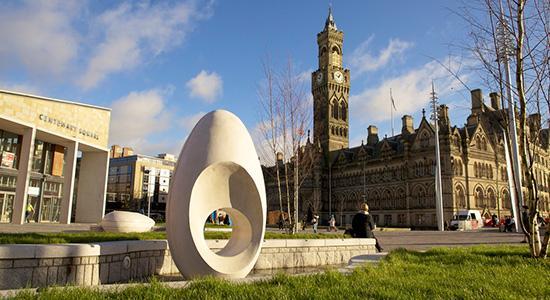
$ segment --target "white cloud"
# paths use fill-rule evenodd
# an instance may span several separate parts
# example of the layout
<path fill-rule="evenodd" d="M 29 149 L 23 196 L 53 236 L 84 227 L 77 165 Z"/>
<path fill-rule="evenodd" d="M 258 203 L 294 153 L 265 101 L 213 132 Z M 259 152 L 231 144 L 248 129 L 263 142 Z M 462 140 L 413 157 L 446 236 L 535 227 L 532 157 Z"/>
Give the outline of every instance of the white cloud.
<path fill-rule="evenodd" d="M 356 75 L 359 75 L 366 72 L 377 70 L 389 63 L 393 59 L 400 58 L 404 51 L 412 47 L 413 43 L 408 42 L 397 39 L 390 39 L 388 46 L 380 51 L 376 56 L 369 52 L 369 47 L 373 39 L 373 36 L 371 36 L 352 52 L 350 59 L 350 65 Z"/>
<path fill-rule="evenodd" d="M 126 96 L 112 102 L 112 108 L 110 132 L 110 143 L 133 147 L 138 152 L 147 148 L 147 145 L 151 144 L 149 140 L 153 134 L 161 132 L 165 130 L 169 127 L 172 117 L 171 113 L 165 106 L 164 93 L 159 90 L 155 89 L 137 92 L 132 92 Z"/>
<path fill-rule="evenodd" d="M 297 75 L 297 80 L 302 83 L 309 84 L 310 86 L 311 82 L 311 78 L 313 70 L 311 69 L 309 69 L 302 72 Z"/>
<path fill-rule="evenodd" d="M 223 86 L 223 82 L 221 77 L 215 72 L 209 73 L 203 69 L 198 75 L 191 79 L 186 83 L 186 86 L 189 90 L 190 96 L 193 97 L 202 99 L 205 103 L 212 103 L 216 101 L 218 97 L 222 94 Z"/>
<path fill-rule="evenodd" d="M 390 98 L 389 93 L 391 87 L 397 110 L 397 115 L 410 114 L 417 112 L 423 107 L 427 107 L 431 90 L 431 80 L 434 80 L 436 91 L 440 98 L 444 97 L 452 92 L 452 91 L 462 87 L 461 83 L 454 77 L 443 67 L 439 63 L 432 61 L 416 69 L 411 70 L 399 76 L 387 79 L 377 86 L 364 89 L 363 91 L 350 97 L 350 111 L 355 119 L 361 124 L 373 123 L 390 119 Z M 457 69 L 459 62 L 457 58 L 453 58 L 449 60 L 452 69 Z M 468 74 L 461 76 L 462 81 L 466 81 Z"/>
<path fill-rule="evenodd" d="M 98 28 L 96 34 L 102 37 L 89 62 L 86 70 L 78 82 L 84 89 L 93 88 L 101 81 L 111 73 L 128 70 L 138 66 L 149 57 L 154 57 L 182 43 L 185 37 L 194 27 L 194 21 L 208 16 L 209 4 L 204 10 L 200 10 L 194 5 L 195 1 L 188 1 L 183 3 L 171 4 L 160 2 L 126 2 L 111 10 L 106 11 L 92 21 L 92 28 Z"/>
<path fill-rule="evenodd" d="M 80 11 L 80 3 L 76 1 L 41 1 L 29 0 L 18 6 L 5 2 L 0 4 L 0 64 L 21 63 L 32 73 L 53 75 L 57 76 L 65 72 L 72 61 L 77 57 L 79 34 L 73 30 L 72 24 Z"/>

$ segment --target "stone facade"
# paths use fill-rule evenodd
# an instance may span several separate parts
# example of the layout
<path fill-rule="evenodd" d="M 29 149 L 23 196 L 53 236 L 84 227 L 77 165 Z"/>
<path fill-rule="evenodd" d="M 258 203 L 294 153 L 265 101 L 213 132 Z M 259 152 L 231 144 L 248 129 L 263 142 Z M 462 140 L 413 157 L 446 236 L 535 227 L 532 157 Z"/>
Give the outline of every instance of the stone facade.
<path fill-rule="evenodd" d="M 368 126 L 366 141 L 355 147 L 348 147 L 348 99 L 350 83 L 349 71 L 342 68 L 342 55 L 343 33 L 337 29 L 330 13 L 323 31 L 316 36 L 319 46 L 319 69 L 312 73 L 312 85 L 314 120 L 313 142 L 309 137 L 301 153 L 300 161 L 312 165 L 311 172 L 301 175 L 306 178 L 300 189 L 300 219 L 317 212 L 325 223 L 330 214 L 334 214 L 339 225 L 349 224 L 360 203 L 367 201 L 377 225 L 405 227 L 436 227 L 435 192 L 435 132 L 433 124 L 426 119 L 424 111 L 419 125 L 415 128 L 412 116 L 402 116 L 402 131 L 395 136 L 379 138 L 377 126 Z M 466 124 L 461 127 L 451 125 L 447 106 L 441 105 L 439 109 L 439 132 L 442 172 L 444 219 L 448 222 L 458 210 L 465 209 L 479 210 L 485 217 L 496 214 L 500 217 L 511 215 L 511 211 L 503 136 L 501 127 L 508 111 L 502 108 L 499 94 L 490 93 L 490 105 L 485 104 L 481 90 L 473 90 L 471 112 Z M 540 115 L 531 115 L 528 122 L 531 127 L 517 130 L 524 130 L 533 137 L 538 136 L 534 161 L 540 200 L 540 209 L 544 215 L 550 211 L 549 193 L 550 183 L 549 128 L 542 128 Z M 275 167 L 264 167 L 269 211 L 279 211 L 278 195 L 275 177 Z M 341 71 L 344 80 L 336 81 L 332 70 Z M 279 161 L 278 165 L 282 171 L 283 163 Z"/>
<path fill-rule="evenodd" d="M 75 285 L 84 286 L 144 280 L 154 275 L 178 275 L 179 271 L 174 263 L 166 240 L 152 240 L 150 241 L 123 241 L 92 244 L 36 245 L 0 245 L 0 290 L 59 285 Z M 262 249 L 254 270 L 266 270 L 286 268 L 314 267 L 330 265 L 347 264 L 353 256 L 375 253 L 374 239 L 328 239 L 326 240 L 267 240 L 263 242 Z M 227 245 L 227 240 L 207 240 L 208 245 L 212 251 L 217 252 Z"/>
<path fill-rule="evenodd" d="M 102 148 L 108 148 L 110 117 L 111 110 L 90 105 L 79 103 L 9 92 L 10 91 L 0 91 L 0 116 L 6 116 L 17 121 L 34 126 L 38 129 L 51 132 L 57 135 L 64 136 L 72 140 L 79 140 L 85 143 Z"/>

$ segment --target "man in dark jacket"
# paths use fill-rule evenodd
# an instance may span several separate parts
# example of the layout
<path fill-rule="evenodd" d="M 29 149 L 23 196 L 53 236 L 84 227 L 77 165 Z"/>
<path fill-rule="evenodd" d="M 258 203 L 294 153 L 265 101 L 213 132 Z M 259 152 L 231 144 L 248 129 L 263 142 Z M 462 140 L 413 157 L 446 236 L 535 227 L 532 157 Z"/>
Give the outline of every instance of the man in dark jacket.
<path fill-rule="evenodd" d="M 372 217 L 368 212 L 369 209 L 367 203 L 361 203 L 361 210 L 353 217 L 352 221 L 353 237 L 358 238 L 374 238 L 376 241 L 375 248 L 380 252 L 383 250 L 378 241 L 374 235 L 373 231 L 376 227 L 376 226 Z"/>

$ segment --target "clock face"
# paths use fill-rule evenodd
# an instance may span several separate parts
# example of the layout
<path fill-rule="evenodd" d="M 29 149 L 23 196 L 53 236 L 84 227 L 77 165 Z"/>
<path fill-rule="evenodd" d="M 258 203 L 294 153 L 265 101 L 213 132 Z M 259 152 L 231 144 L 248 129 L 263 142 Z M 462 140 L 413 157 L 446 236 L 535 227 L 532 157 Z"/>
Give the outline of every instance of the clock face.
<path fill-rule="evenodd" d="M 316 75 L 316 79 L 317 83 L 321 83 L 323 78 L 323 73 L 319 73 Z"/>
<path fill-rule="evenodd" d="M 344 77 L 342 73 L 340 71 L 336 71 L 335 73 L 334 71 L 334 78 L 336 82 L 341 83 L 344 81 Z"/>

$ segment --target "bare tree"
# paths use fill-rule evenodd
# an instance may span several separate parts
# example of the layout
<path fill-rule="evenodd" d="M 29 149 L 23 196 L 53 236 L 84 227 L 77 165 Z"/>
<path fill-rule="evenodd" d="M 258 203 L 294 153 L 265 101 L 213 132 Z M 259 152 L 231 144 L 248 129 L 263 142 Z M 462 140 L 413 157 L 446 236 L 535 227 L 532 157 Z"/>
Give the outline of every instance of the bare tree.
<path fill-rule="evenodd" d="M 291 153 L 291 164 L 285 164 L 287 191 L 289 194 L 289 181 L 292 180 L 293 188 L 293 220 L 293 232 L 297 232 L 297 226 L 299 218 L 299 191 L 302 181 L 300 174 L 301 168 L 303 174 L 308 172 L 303 171 L 311 169 L 311 165 L 300 163 L 303 148 L 301 146 L 303 142 L 304 134 L 306 127 L 310 124 L 311 116 L 309 107 L 305 91 L 305 87 L 303 83 L 295 72 L 292 60 L 288 59 L 286 66 L 280 74 L 278 82 L 278 88 L 282 103 L 282 110 L 281 120 L 283 120 L 283 143 L 285 147 L 285 153 Z M 288 167 L 292 167 L 292 179 L 288 173 Z M 290 143 L 287 143 L 288 139 Z"/>
<path fill-rule="evenodd" d="M 523 203 L 518 203 L 518 212 L 522 204 L 528 208 L 520 216 L 521 228 L 529 242 L 532 257 L 546 258 L 550 233 L 550 226 L 548 226 L 542 242 L 537 221 L 541 202 L 536 164 L 540 155 L 548 152 L 540 147 L 544 120 L 550 116 L 550 69 L 549 64 L 550 42 L 550 3 L 546 0 L 480 0 L 472 4 L 468 3 L 460 14 L 471 27 L 470 38 L 473 42 L 471 46 L 466 47 L 474 56 L 480 64 L 478 71 L 487 84 L 498 87 L 501 92 L 505 90 L 510 91 L 508 98 L 517 99 L 518 111 L 512 111 L 517 117 L 519 156 L 522 173 L 516 182 L 525 182 L 526 191 Z M 509 67 L 512 69 L 514 80 L 508 80 L 506 74 Z M 523 193 L 520 184 L 516 189 L 516 193 Z"/>
<path fill-rule="evenodd" d="M 305 91 L 304 83 L 296 73 L 291 59 L 288 59 L 286 65 L 278 72 L 273 71 L 269 64 L 263 63 L 265 82 L 260 91 L 260 104 L 262 108 L 261 121 L 261 128 L 262 135 L 268 145 L 269 152 L 268 156 L 274 158 L 274 167 L 267 169 L 272 170 L 276 177 L 280 211 L 283 211 L 283 196 L 286 192 L 286 210 L 289 214 L 288 221 L 292 226 L 292 232 L 296 231 L 299 218 L 299 203 L 300 187 L 309 174 L 314 160 L 306 148 L 302 145 L 304 141 L 304 133 L 311 123 L 310 108 Z M 282 158 L 283 165 L 279 166 L 279 158 Z M 271 159 L 263 162 L 271 163 Z"/>
<path fill-rule="evenodd" d="M 280 219 L 283 212 L 283 208 L 279 162 L 278 155 L 280 148 L 278 136 L 279 136 L 279 121 L 277 113 L 279 109 L 278 102 L 275 97 L 274 84 L 274 73 L 268 56 L 262 63 L 262 69 L 265 82 L 258 87 L 259 102 L 261 107 L 260 114 L 260 131 L 267 144 L 270 151 L 269 155 L 264 155 L 264 157 L 270 157 L 273 159 L 275 167 L 275 177 L 277 188 L 277 192 L 279 203 Z M 261 146 L 260 149 L 264 149 Z"/>

